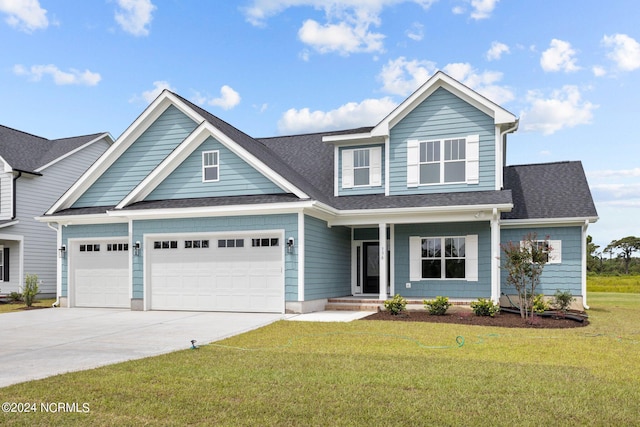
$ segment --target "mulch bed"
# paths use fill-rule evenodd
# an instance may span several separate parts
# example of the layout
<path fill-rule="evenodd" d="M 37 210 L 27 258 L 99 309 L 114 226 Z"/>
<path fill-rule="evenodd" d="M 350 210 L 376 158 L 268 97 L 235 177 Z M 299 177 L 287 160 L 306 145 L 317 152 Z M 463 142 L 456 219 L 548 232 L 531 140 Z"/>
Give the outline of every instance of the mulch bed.
<path fill-rule="evenodd" d="M 417 322 L 443 323 L 469 325 L 490 326 L 512 328 L 574 328 L 587 326 L 590 322 L 586 319 L 582 322 L 564 318 L 546 317 L 537 316 L 531 321 L 527 323 L 519 314 L 506 312 L 502 311 L 493 317 L 487 316 L 477 316 L 468 309 L 455 308 L 453 307 L 444 315 L 431 315 L 426 311 L 406 311 L 398 315 L 394 315 L 384 310 L 366 317 L 362 320 L 375 320 Z"/>

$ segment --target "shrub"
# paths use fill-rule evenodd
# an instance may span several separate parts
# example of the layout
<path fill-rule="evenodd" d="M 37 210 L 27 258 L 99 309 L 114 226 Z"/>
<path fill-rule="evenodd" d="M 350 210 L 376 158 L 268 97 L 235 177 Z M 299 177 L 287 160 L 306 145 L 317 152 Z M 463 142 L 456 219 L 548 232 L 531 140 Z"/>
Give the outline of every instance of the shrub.
<path fill-rule="evenodd" d="M 26 307 L 31 307 L 35 299 L 35 297 L 39 291 L 38 280 L 38 276 L 34 274 L 26 274 L 25 283 L 23 290 L 23 296 Z"/>
<path fill-rule="evenodd" d="M 543 294 L 537 294 L 533 299 L 533 305 L 532 309 L 534 313 L 542 313 L 550 309 L 550 308 L 549 304 L 545 301 L 544 296 Z"/>
<path fill-rule="evenodd" d="M 447 297 L 438 296 L 433 300 L 424 300 L 424 306 L 427 311 L 432 315 L 444 315 L 450 306 L 451 305 Z"/>
<path fill-rule="evenodd" d="M 23 300 L 23 297 L 21 293 L 13 291 L 9 295 L 10 300 L 15 303 L 24 301 Z"/>
<path fill-rule="evenodd" d="M 404 311 L 405 311 L 407 302 L 405 298 L 398 294 L 396 294 L 393 298 L 385 301 L 384 304 L 385 309 L 393 315 L 397 315 Z"/>
<path fill-rule="evenodd" d="M 489 316 L 494 317 L 494 315 L 500 311 L 500 306 L 489 299 L 480 298 L 470 304 L 472 310 L 476 315 L 481 316 Z"/>
<path fill-rule="evenodd" d="M 554 309 L 566 312 L 567 310 L 575 299 L 570 291 L 563 291 L 557 290 L 553 297 L 552 296 L 551 304 Z"/>

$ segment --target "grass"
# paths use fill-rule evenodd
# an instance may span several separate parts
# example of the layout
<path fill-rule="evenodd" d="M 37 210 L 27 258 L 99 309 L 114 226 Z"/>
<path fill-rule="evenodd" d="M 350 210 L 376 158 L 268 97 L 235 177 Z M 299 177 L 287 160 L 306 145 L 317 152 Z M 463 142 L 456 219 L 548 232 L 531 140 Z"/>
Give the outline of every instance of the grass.
<path fill-rule="evenodd" d="M 6 313 L 24 310 L 27 306 L 23 303 L 0 303 L 0 313 Z M 54 298 L 52 299 L 44 299 L 35 301 L 32 305 L 34 307 L 50 307 L 57 300 Z"/>
<path fill-rule="evenodd" d="M 608 292 L 631 293 L 640 293 L 640 275 L 616 276 L 605 276 L 589 275 L 587 279 L 587 292 Z"/>
<path fill-rule="evenodd" d="M 345 323 L 281 322 L 201 348 L 0 388 L 1 401 L 16 402 L 40 402 L 88 403 L 90 412 L 0 414 L 0 424 L 9 425 L 277 425 L 512 425 L 640 425 L 640 294 L 593 293 L 589 297 L 591 326 L 560 330 L 512 329 L 406 322 L 360 321 Z M 455 337 L 464 337 L 464 345 L 458 346 Z"/>

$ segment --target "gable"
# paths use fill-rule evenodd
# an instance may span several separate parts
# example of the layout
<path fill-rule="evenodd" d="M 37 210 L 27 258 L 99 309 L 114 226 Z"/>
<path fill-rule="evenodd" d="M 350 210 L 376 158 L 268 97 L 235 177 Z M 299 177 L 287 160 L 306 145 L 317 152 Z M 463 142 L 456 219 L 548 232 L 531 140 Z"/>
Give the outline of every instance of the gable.
<path fill-rule="evenodd" d="M 249 195 L 278 194 L 285 193 L 282 189 L 213 137 L 210 136 L 196 149 L 159 184 L 144 200 L 150 201 L 173 199 Z M 203 182 L 203 152 L 216 152 L 219 164 L 218 180 L 211 182 Z"/>
<path fill-rule="evenodd" d="M 157 118 L 113 164 L 84 192 L 72 206 L 74 208 L 116 205 L 132 190 L 178 146 L 196 127 L 198 124 L 174 106 L 171 105 Z"/>
<path fill-rule="evenodd" d="M 441 86 L 390 129 L 391 158 L 389 160 L 390 174 L 390 194 L 409 194 L 472 191 L 495 190 L 496 175 L 496 140 L 494 119 Z M 480 142 L 477 149 L 478 177 L 472 185 L 468 183 L 442 184 L 423 186 L 408 186 L 408 173 L 409 145 L 411 141 L 415 144 L 426 141 L 434 141 L 461 138 Z"/>

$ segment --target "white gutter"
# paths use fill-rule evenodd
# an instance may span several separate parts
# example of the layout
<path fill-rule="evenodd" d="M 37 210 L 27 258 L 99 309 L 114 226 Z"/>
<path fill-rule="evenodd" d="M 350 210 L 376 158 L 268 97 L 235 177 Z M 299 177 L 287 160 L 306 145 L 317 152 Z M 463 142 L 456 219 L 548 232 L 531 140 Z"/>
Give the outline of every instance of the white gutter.
<path fill-rule="evenodd" d="M 512 228 L 525 226 L 530 227 L 560 226 L 565 225 L 582 225 L 586 220 L 590 223 L 594 223 L 600 218 L 596 216 L 597 217 L 580 217 L 558 218 L 545 218 L 523 219 L 505 219 L 501 220 L 501 228 Z"/>
<path fill-rule="evenodd" d="M 589 224 L 589 220 L 585 220 L 582 229 L 582 264 L 581 271 L 582 289 L 583 307 L 588 310 L 590 308 L 587 303 L 587 275 L 586 271 L 587 261 L 587 245 L 586 241 L 587 235 L 587 229 Z"/>

